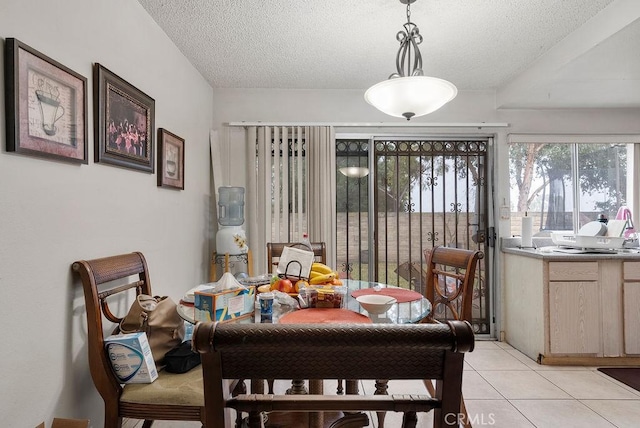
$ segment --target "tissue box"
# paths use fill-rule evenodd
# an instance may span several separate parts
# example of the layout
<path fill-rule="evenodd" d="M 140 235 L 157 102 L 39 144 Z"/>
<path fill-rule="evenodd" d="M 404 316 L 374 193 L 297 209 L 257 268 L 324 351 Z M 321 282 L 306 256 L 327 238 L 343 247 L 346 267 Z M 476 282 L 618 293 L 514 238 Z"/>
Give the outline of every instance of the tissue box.
<path fill-rule="evenodd" d="M 218 292 L 214 292 L 213 289 L 195 291 L 194 309 L 195 321 L 226 321 L 235 320 L 251 316 L 254 312 L 255 296 L 255 286 L 248 286 L 245 288 L 240 288 Z"/>
<path fill-rule="evenodd" d="M 158 378 L 158 374 L 147 338 L 146 333 L 142 332 L 108 336 L 104 341 L 107 354 L 117 378 L 123 383 L 151 383 Z"/>

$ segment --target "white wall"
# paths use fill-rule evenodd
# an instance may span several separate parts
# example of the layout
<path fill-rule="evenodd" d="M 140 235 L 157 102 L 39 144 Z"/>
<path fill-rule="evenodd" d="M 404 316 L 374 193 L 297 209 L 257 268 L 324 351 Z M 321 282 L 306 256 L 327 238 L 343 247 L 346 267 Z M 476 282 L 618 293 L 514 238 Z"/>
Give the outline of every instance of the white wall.
<path fill-rule="evenodd" d="M 0 427 L 34 427 L 44 420 L 49 427 L 53 417 L 90 418 L 92 427 L 102 427 L 103 404 L 92 383 L 87 365 L 86 328 L 82 287 L 69 269 L 73 261 L 139 250 L 147 257 L 154 293 L 180 298 L 184 290 L 207 279 L 210 235 L 210 170 L 209 131 L 212 126 L 212 89 L 135 0 L 76 0 L 54 1 L 30 0 L 3 0 L 0 9 L 0 38 L 14 37 L 88 78 L 89 164 L 82 166 L 5 152 L 5 103 L 0 103 L 0 301 L 0 320 L 4 331 L 0 353 Z M 185 191 L 157 188 L 157 175 L 93 163 L 92 65 L 99 62 L 156 100 L 156 128 L 163 127 L 186 139 Z M 2 86 L 0 96 L 4 101 L 4 90 Z"/>

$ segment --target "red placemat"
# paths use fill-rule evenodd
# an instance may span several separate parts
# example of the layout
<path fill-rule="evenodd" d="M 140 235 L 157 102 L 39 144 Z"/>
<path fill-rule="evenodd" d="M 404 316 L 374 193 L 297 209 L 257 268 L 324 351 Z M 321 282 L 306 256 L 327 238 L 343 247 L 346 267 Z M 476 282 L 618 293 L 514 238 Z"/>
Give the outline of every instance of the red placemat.
<path fill-rule="evenodd" d="M 301 309 L 286 314 L 280 318 L 279 323 L 289 324 L 304 323 L 372 323 L 371 319 L 363 315 L 347 309 L 331 308 L 310 308 L 306 309 Z"/>
<path fill-rule="evenodd" d="M 415 291 L 399 288 L 381 288 L 379 292 L 372 288 L 363 289 L 352 291 L 351 295 L 355 298 L 359 296 L 373 294 L 379 294 L 396 298 L 398 303 L 408 302 L 421 299 L 423 296 L 419 293 Z"/>

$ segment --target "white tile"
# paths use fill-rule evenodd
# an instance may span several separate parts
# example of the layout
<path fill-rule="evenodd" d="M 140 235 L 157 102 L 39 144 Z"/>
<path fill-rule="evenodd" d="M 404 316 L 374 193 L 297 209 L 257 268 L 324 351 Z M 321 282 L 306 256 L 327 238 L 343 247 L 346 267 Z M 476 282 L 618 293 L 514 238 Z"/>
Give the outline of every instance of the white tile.
<path fill-rule="evenodd" d="M 519 411 L 506 400 L 469 400 L 465 399 L 465 403 L 469 419 L 473 427 L 477 427 L 488 426 L 492 428 L 534 428 L 534 425 L 529 422 Z"/>
<path fill-rule="evenodd" d="M 504 397 L 480 375 L 474 371 L 468 371 L 463 373 L 463 381 L 462 390 L 465 401 L 469 399 L 488 399 L 492 400 L 497 399 L 504 399 Z"/>
<path fill-rule="evenodd" d="M 546 378 L 575 398 L 580 399 L 638 399 L 638 395 L 624 388 L 592 371 L 559 371 L 538 371 L 538 373 Z"/>
<path fill-rule="evenodd" d="M 499 346 L 497 341 L 481 340 L 476 340 L 475 342 L 474 349 L 477 350 L 499 350 L 504 349 Z"/>
<path fill-rule="evenodd" d="M 569 399 L 572 397 L 536 372 L 529 370 L 523 371 L 479 371 L 478 374 L 482 377 L 503 396 L 507 399 Z"/>
<path fill-rule="evenodd" d="M 532 369 L 532 370 L 536 370 L 540 365 L 534 360 L 528 356 L 521 352 L 515 349 L 505 349 L 506 352 L 510 355 L 517 359 L 528 367 Z"/>
<path fill-rule="evenodd" d="M 615 428 L 615 426 L 582 403 L 576 400 L 511 400 L 510 403 L 524 415 L 537 428 Z"/>
<path fill-rule="evenodd" d="M 480 350 L 482 349 L 465 354 L 465 362 L 469 364 L 475 371 L 486 370 L 527 370 L 528 368 L 525 364 L 521 362 L 506 351 L 502 350 Z"/>
<path fill-rule="evenodd" d="M 511 350 L 516 349 L 511 346 L 511 345 L 506 342 L 498 342 L 500 341 L 496 342 L 496 345 L 505 350 Z"/>
<path fill-rule="evenodd" d="M 637 428 L 640 424 L 640 401 L 632 400 L 581 400 L 581 402 L 615 425 L 619 428 Z"/>

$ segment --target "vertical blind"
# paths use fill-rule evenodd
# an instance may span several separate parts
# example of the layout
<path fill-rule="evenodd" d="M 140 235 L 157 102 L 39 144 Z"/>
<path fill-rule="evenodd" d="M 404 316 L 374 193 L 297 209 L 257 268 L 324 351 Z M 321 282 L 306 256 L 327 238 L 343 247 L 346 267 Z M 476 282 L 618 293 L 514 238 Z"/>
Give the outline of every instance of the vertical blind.
<path fill-rule="evenodd" d="M 255 165 L 255 174 L 249 173 L 247 193 L 247 225 L 252 249 L 258 262 L 257 271 L 263 271 L 266 267 L 266 243 L 271 242 L 299 242 L 303 233 L 308 233 L 312 242 L 326 242 L 328 261 L 335 260 L 335 135 L 332 127 L 288 126 L 247 127 L 247 141 L 249 165 Z"/>

